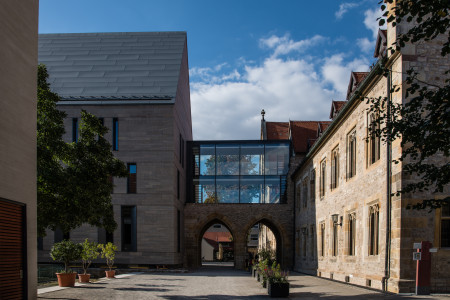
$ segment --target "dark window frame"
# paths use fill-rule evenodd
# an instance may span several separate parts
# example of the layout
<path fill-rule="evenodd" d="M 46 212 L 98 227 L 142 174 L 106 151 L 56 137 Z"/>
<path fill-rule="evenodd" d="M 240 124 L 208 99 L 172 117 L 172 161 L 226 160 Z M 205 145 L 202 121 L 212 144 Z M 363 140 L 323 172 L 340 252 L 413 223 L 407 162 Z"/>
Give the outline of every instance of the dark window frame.
<path fill-rule="evenodd" d="M 128 163 L 127 166 L 128 173 L 127 182 L 127 194 L 136 194 L 137 192 L 137 164 L 135 163 Z M 134 166 L 136 170 L 136 172 L 134 173 L 130 173 L 131 169 L 131 166 Z"/>
<path fill-rule="evenodd" d="M 112 121 L 113 126 L 112 135 L 112 145 L 113 151 L 118 151 L 119 149 L 119 123 L 118 118 L 113 118 L 113 123 Z"/>

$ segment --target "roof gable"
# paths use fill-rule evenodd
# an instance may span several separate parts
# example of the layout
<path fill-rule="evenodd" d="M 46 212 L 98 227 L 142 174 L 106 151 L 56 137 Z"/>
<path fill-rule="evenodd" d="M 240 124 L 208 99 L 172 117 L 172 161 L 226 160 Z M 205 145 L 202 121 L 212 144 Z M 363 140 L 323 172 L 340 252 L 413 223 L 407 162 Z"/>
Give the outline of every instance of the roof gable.
<path fill-rule="evenodd" d="M 308 153 L 310 140 L 317 138 L 317 134 L 319 123 L 318 121 L 290 121 L 290 125 L 291 137 L 293 146 L 295 153 Z"/>
<path fill-rule="evenodd" d="M 353 72 L 352 70 L 347 92 L 347 96 L 346 100 L 349 100 L 351 96 L 356 89 L 359 85 L 365 78 L 369 73 L 370 72 Z"/>
<path fill-rule="evenodd" d="M 348 102 L 346 101 L 334 101 L 333 99 L 332 104 L 329 118 L 330 118 L 332 121 L 335 117 L 346 103 Z"/>
<path fill-rule="evenodd" d="M 49 82 L 53 91 L 59 94 L 63 100 L 90 99 L 174 99 L 176 94 L 182 58 L 186 43 L 186 32 L 136 32 L 134 33 L 90 33 L 68 34 L 39 34 L 39 63 L 46 64 L 49 74 Z"/>
<path fill-rule="evenodd" d="M 387 46 L 387 30 L 383 30 L 379 29 L 378 32 L 375 49 L 374 56 L 375 58 L 384 57 L 386 56 Z"/>

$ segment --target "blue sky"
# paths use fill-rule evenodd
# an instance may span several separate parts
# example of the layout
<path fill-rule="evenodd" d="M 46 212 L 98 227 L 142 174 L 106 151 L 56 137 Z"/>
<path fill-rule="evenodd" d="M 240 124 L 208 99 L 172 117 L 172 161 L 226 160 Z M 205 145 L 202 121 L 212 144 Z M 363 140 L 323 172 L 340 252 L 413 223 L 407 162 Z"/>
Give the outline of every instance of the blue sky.
<path fill-rule="evenodd" d="M 130 0 L 126 1 L 84 0 L 71 1 L 61 0 L 40 0 L 39 33 L 103 32 L 158 31 L 187 31 L 188 41 L 193 127 L 194 139 L 259 139 L 261 110 L 266 110 L 266 121 L 308 120 L 327 120 L 332 100 L 344 100 L 351 71 L 366 71 L 373 62 L 374 44 L 378 28 L 376 19 L 380 14 L 378 0 L 341 1 L 333 0 L 310 1 L 290 0 L 239 0 L 218 1 L 208 0 Z"/>

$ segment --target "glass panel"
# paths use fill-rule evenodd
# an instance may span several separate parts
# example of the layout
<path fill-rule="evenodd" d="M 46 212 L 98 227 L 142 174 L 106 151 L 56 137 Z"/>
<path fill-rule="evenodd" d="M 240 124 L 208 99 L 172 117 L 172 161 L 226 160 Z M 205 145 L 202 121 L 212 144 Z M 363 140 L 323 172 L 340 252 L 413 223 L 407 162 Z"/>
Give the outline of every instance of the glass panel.
<path fill-rule="evenodd" d="M 231 145 L 216 145 L 217 165 L 217 175 L 239 175 L 239 145 L 235 145 L 229 144 Z"/>
<path fill-rule="evenodd" d="M 265 175 L 282 175 L 287 174 L 288 170 L 289 158 L 289 145 L 285 144 L 271 144 L 265 146 Z"/>
<path fill-rule="evenodd" d="M 215 182 L 213 178 L 200 178 L 199 181 L 199 191 L 200 197 L 199 201 L 202 203 L 217 203 L 217 199 L 215 193 Z"/>
<path fill-rule="evenodd" d="M 213 145 L 201 145 L 200 148 L 200 175 L 215 175 L 215 146 Z"/>
<path fill-rule="evenodd" d="M 217 176 L 216 185 L 217 195 L 217 199 L 218 203 L 239 203 L 239 178 L 236 176 L 226 176 L 218 178 Z"/>
<path fill-rule="evenodd" d="M 256 176 L 252 177 L 246 176 L 248 177 L 241 177 L 240 186 L 240 203 L 262 203 L 263 199 L 262 195 L 264 188 L 264 178 L 261 176 Z"/>
<path fill-rule="evenodd" d="M 241 167 L 240 165 L 241 170 L 240 175 L 263 175 L 262 165 L 263 161 L 262 160 L 264 156 L 264 145 L 251 144 L 245 145 L 241 145 L 241 152 L 240 161 Z"/>
<path fill-rule="evenodd" d="M 129 173 L 132 174 L 136 174 L 136 165 L 134 164 L 129 164 Z"/>
<path fill-rule="evenodd" d="M 266 176 L 265 183 L 265 192 L 264 203 L 279 203 L 280 201 L 280 178 L 276 176 Z"/>

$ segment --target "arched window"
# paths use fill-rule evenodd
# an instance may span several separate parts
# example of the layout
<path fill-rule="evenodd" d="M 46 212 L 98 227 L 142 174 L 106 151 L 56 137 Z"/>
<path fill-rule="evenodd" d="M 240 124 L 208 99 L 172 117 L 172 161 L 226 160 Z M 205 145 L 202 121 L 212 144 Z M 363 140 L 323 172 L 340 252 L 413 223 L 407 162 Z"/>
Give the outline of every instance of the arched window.
<path fill-rule="evenodd" d="M 331 188 L 332 190 L 338 187 L 339 181 L 339 150 L 337 147 L 332 151 L 331 160 Z"/>
<path fill-rule="evenodd" d="M 374 163 L 380 159 L 380 135 L 379 133 L 380 127 L 378 122 L 376 122 L 376 117 L 375 113 L 371 113 L 369 117 L 368 124 L 369 124 L 368 129 L 368 161 L 369 165 Z"/>
<path fill-rule="evenodd" d="M 378 243 L 379 237 L 379 206 L 377 205 L 373 205 L 369 207 L 369 240 L 368 238 L 369 244 L 369 255 L 378 255 L 379 251 L 379 247 Z"/>
<path fill-rule="evenodd" d="M 347 179 L 349 179 L 355 176 L 356 174 L 356 129 L 353 129 L 347 136 Z"/>

